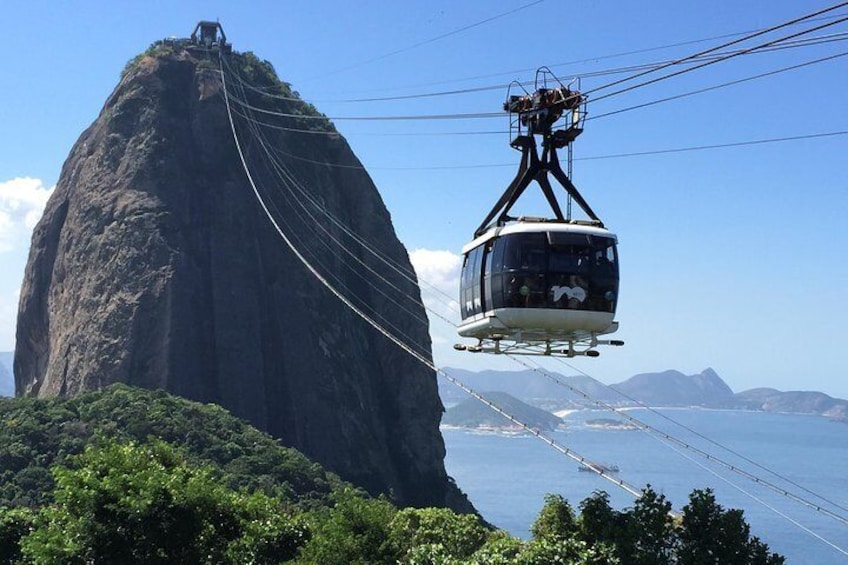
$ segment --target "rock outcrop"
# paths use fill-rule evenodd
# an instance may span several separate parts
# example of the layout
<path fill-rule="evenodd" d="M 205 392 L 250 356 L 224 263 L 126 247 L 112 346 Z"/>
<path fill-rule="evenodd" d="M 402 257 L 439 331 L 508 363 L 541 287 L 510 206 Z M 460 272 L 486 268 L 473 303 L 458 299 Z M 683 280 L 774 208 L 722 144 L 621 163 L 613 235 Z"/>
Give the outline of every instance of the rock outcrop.
<path fill-rule="evenodd" d="M 257 203 L 237 153 L 226 108 L 217 57 L 179 46 L 160 44 L 130 63 L 96 121 L 80 136 L 64 166 L 57 187 L 34 234 L 20 300 L 15 365 L 17 395 L 68 396 L 120 382 L 151 389 L 160 388 L 193 400 L 218 403 L 370 492 L 393 493 L 399 504 L 448 506 L 465 512 L 473 509 L 444 472 L 444 446 L 438 427 L 443 408 L 437 394 L 436 375 L 371 328 L 325 289 L 285 245 Z M 407 253 L 395 235 L 389 215 L 371 179 L 333 125 L 279 82 L 269 64 L 234 52 L 224 70 L 237 104 L 236 126 L 250 171 L 277 222 L 310 261 L 354 302 L 428 357 L 431 342 L 417 284 L 387 267 L 347 233 L 347 229 L 402 269 L 412 272 Z M 255 114 L 274 127 L 258 126 L 245 118 L 252 110 L 243 104 L 301 118 Z"/>

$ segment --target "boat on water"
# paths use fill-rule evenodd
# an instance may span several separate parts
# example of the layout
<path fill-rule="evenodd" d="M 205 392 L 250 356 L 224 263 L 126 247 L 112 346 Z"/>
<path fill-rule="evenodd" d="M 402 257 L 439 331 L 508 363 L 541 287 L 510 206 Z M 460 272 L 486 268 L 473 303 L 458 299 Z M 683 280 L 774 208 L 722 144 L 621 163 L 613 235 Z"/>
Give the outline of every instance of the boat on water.
<path fill-rule="evenodd" d="M 597 463 L 586 463 L 588 464 L 578 466 L 578 471 L 585 472 L 593 472 L 597 473 L 599 470 L 605 473 L 618 473 L 621 469 L 616 465 L 608 465 Z"/>

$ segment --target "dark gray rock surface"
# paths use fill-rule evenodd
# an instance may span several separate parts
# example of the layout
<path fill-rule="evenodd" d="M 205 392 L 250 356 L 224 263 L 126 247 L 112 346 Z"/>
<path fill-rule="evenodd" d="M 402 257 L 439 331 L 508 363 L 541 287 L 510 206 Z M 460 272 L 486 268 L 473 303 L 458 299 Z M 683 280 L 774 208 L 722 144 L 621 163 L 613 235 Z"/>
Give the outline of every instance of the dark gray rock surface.
<path fill-rule="evenodd" d="M 193 400 L 218 403 L 370 492 L 392 492 L 401 505 L 438 505 L 471 512 L 471 505 L 444 472 L 445 449 L 438 427 L 442 411 L 434 374 L 366 324 L 316 281 L 281 240 L 257 203 L 238 156 L 228 120 L 217 63 L 188 51 L 163 49 L 130 64 L 96 121 L 82 134 L 64 165 L 59 182 L 34 233 L 21 296 L 15 364 L 17 394 L 65 397 L 119 382 L 152 389 L 160 388 Z M 418 287 L 375 259 L 296 191 L 301 190 L 391 260 L 411 271 L 408 255 L 396 236 L 388 213 L 372 181 L 342 137 L 265 128 L 259 136 L 238 116 L 236 124 L 251 171 L 278 222 L 314 263 L 361 306 L 429 357 L 430 341 Z M 229 62 L 246 80 L 265 81 L 284 94 L 288 87 L 276 84 L 271 66 L 235 53 Z M 312 106 L 291 100 L 273 100 L 242 89 L 239 97 L 282 113 L 316 114 Z M 278 119 L 278 126 L 333 132 L 327 120 Z M 369 284 L 379 280 L 361 264 L 385 277 L 400 293 L 380 282 L 382 294 Z M 344 255 L 330 238 L 341 239 L 356 257 Z M 273 154 L 285 172 L 271 164 Z M 235 93 L 238 79 L 229 76 Z"/>

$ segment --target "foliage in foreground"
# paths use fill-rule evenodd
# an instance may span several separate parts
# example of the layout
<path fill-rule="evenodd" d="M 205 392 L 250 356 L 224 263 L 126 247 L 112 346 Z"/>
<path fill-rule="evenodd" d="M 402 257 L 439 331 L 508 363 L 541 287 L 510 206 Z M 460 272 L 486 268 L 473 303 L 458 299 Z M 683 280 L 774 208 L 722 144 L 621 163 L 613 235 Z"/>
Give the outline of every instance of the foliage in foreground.
<path fill-rule="evenodd" d="M 158 440 L 144 446 L 111 441 L 100 447 L 87 449 L 77 460 L 78 469 L 57 467 L 54 472 L 57 485 L 54 504 L 44 508 L 35 519 L 32 531 L 22 540 L 21 551 L 26 562 L 39 564 L 62 563 L 245 563 L 283 561 L 293 557 L 307 534 L 306 528 L 284 512 L 279 501 L 257 490 L 250 494 L 235 491 L 214 479 L 211 468 L 191 466 L 176 448 Z"/>
<path fill-rule="evenodd" d="M 681 519 L 671 516 L 669 502 L 648 487 L 632 508 L 620 512 L 609 507 L 607 494 L 600 492 L 583 501 L 579 517 L 562 497 L 550 494 L 532 529 L 533 539 L 525 542 L 489 528 L 473 515 L 458 515 L 444 508 L 398 509 L 384 499 L 367 498 L 353 488 L 335 491 L 332 507 L 297 512 L 284 501 L 260 492 L 235 491 L 215 479 L 211 468 L 192 466 L 179 449 L 157 440 L 144 445 L 113 440 L 74 457 L 75 468 L 57 467 L 55 501 L 36 513 L 26 509 L 0 510 L 0 557 L 4 563 L 45 564 L 124 563 L 131 564 L 197 563 L 201 564 L 282 563 L 336 565 L 356 564 L 457 565 L 524 565 L 547 564 L 598 565 L 781 565 L 784 560 L 751 536 L 739 510 L 724 510 L 709 491 L 694 491 Z"/>
<path fill-rule="evenodd" d="M 785 561 L 752 535 L 741 511 L 723 509 L 709 490 L 693 492 L 680 517 L 671 515 L 671 504 L 648 486 L 630 509 L 613 510 L 605 493 L 599 491 L 579 504 L 579 515 L 561 496 L 549 495 L 532 529 L 532 539 L 524 541 L 487 527 L 476 515 L 458 515 L 444 508 L 399 509 L 384 498 L 372 498 L 326 474 L 303 456 L 275 446 L 274 441 L 219 409 L 186 402 L 167 395 L 120 386 L 73 400 L 36 401 L 21 399 L 0 405 L 0 472 L 13 479 L 10 494 L 39 503 L 25 505 L 0 502 L 0 564 L 95 563 L 241 563 L 461 565 L 521 565 L 544 564 L 605 565 L 780 565 Z"/>
<path fill-rule="evenodd" d="M 85 393 L 71 399 L 38 399 L 30 398 L 0 399 L 0 506 L 35 508 L 51 502 L 54 484 L 51 468 L 57 465 L 67 466 L 73 456 L 81 454 L 87 445 L 111 438 L 140 443 L 156 438 L 182 447 L 193 465 L 213 467 L 224 482 L 234 489 L 261 490 L 289 501 L 303 508 L 326 505 L 333 490 L 342 486 L 343 482 L 294 449 L 283 447 L 273 438 L 235 417 L 221 407 L 188 401 L 161 391 L 151 391 L 115 384 L 100 392 Z"/>

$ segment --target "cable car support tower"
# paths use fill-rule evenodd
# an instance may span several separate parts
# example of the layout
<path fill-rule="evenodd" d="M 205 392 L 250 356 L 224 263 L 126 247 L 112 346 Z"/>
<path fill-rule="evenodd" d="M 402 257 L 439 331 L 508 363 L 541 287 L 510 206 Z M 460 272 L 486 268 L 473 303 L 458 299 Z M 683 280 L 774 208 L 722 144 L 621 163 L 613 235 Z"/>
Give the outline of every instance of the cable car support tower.
<path fill-rule="evenodd" d="M 536 89 L 533 94 L 519 95 L 509 95 L 503 109 L 510 113 L 510 145 L 523 154 L 517 175 L 475 232 L 476 238 L 495 225 L 504 225 L 509 221 L 519 219 L 509 216 L 510 209 L 534 180 L 538 183 L 557 220 L 561 222 L 571 221 L 571 201 L 575 201 L 590 219 L 592 224 L 603 228 L 602 222 L 579 192 L 570 179 L 572 170 L 572 143 L 582 132 L 585 117 L 586 97 L 577 90 L 564 85 L 545 67 L 536 72 Z M 568 193 L 568 207 L 564 216 L 548 177 L 550 173 Z M 567 175 L 561 168 L 557 149 L 567 148 Z M 536 135 L 541 136 L 542 154 L 537 153 Z M 555 130 L 554 126 L 564 115 L 568 122 Z M 550 78 L 559 86 L 548 88 Z"/>

